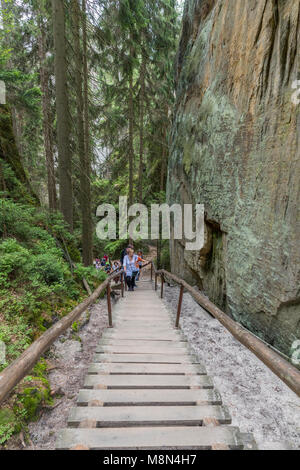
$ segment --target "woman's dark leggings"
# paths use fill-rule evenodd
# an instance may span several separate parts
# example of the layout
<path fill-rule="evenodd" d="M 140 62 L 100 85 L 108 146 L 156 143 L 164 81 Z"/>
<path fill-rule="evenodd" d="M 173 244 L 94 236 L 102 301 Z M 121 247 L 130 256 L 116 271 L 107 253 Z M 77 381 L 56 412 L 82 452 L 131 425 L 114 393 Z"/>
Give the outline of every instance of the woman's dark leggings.
<path fill-rule="evenodd" d="M 126 282 L 129 289 L 133 288 L 135 284 L 135 276 L 133 275 L 131 276 L 126 276 Z"/>

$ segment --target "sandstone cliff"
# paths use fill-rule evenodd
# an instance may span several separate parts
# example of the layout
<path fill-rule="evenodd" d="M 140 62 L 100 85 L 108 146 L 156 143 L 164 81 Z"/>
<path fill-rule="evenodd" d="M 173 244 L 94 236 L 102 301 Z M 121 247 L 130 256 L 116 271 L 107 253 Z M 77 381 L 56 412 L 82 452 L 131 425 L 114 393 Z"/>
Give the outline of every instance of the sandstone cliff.
<path fill-rule="evenodd" d="M 189 280 L 194 279 L 213 301 L 236 319 L 251 329 L 276 347 L 289 354 L 292 343 L 300 337 L 300 153 L 299 146 L 300 124 L 300 107 L 292 103 L 292 83 L 300 77 L 300 1 L 294 0 L 186 0 L 177 66 L 177 102 L 170 142 L 171 148 L 168 181 L 168 198 L 170 203 L 204 203 L 206 212 L 206 242 L 202 252 L 186 252 L 183 243 L 171 243 L 172 269 Z"/>

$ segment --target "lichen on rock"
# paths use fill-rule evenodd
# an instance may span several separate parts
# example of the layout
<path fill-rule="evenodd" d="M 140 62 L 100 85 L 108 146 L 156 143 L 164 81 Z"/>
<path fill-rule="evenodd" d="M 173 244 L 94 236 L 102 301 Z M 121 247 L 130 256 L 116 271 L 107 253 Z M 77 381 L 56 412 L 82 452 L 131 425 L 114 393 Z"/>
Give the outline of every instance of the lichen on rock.
<path fill-rule="evenodd" d="M 193 0 L 186 2 L 180 46 L 177 62 L 177 100 L 170 141 L 171 151 L 167 192 L 169 203 L 201 203 L 205 205 L 207 238 L 204 251 L 197 253 L 184 251 L 184 242 L 171 242 L 172 269 L 190 281 L 196 281 L 212 300 L 229 314 L 289 356 L 292 345 L 300 336 L 300 249 L 299 188 L 300 184 L 299 109 L 292 101 L 293 83 L 298 77 L 300 52 L 299 1 L 261 1 Z"/>

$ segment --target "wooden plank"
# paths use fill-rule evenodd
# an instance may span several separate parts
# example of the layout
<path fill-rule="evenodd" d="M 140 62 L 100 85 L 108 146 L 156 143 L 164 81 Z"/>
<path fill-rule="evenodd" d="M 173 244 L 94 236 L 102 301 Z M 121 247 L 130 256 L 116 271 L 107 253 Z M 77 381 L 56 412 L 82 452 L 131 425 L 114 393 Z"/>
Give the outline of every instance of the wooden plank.
<path fill-rule="evenodd" d="M 140 427 L 134 428 L 90 429 L 66 429 L 60 432 L 58 437 L 57 448 L 61 450 L 73 448 L 77 446 L 84 446 L 92 450 L 100 450 L 105 449 L 110 450 L 141 449 L 139 450 L 164 449 L 175 449 L 208 450 L 217 446 L 227 446 L 231 449 L 243 449 L 243 445 L 238 428 L 223 426 L 209 428 L 196 426 L 190 427 L 146 427 L 142 429 L 142 433 Z"/>
<path fill-rule="evenodd" d="M 213 389 L 213 383 L 210 377 L 198 375 L 187 376 L 169 375 L 159 375 L 155 376 L 145 375 L 132 375 L 128 376 L 124 375 L 88 375 L 85 380 L 84 387 L 86 389 L 156 389 L 187 389 L 194 388 Z"/>
<path fill-rule="evenodd" d="M 221 405 L 222 403 L 220 395 L 216 390 L 204 389 L 200 389 L 196 390 L 81 390 L 79 394 L 77 404 L 80 406 L 87 406 L 91 403 L 102 403 L 106 406 L 159 406 L 163 405 L 168 406 L 170 405 L 187 406 L 202 404 Z"/>
<path fill-rule="evenodd" d="M 111 363 L 115 362 L 116 363 L 154 363 L 167 364 L 174 363 L 179 364 L 183 363 L 196 364 L 199 362 L 198 359 L 186 354 L 175 355 L 153 354 L 122 354 L 96 353 L 94 357 L 94 362 Z"/>
<path fill-rule="evenodd" d="M 146 407 L 75 407 L 70 410 L 68 425 L 71 427 L 79 427 L 81 422 L 95 420 L 98 427 L 120 427 L 143 426 L 202 426 L 203 420 L 208 418 L 217 420 L 220 425 L 231 425 L 231 418 L 228 409 L 223 406 L 204 405 L 200 406 L 190 406 L 174 407 L 175 406 Z"/>
<path fill-rule="evenodd" d="M 147 375 L 196 375 L 194 374 L 206 375 L 206 368 L 201 364 L 145 364 L 141 363 L 137 364 L 119 363 L 95 363 L 90 365 L 88 372 L 90 374 L 122 374 L 129 375 L 133 374 L 135 375 L 140 374 Z"/>

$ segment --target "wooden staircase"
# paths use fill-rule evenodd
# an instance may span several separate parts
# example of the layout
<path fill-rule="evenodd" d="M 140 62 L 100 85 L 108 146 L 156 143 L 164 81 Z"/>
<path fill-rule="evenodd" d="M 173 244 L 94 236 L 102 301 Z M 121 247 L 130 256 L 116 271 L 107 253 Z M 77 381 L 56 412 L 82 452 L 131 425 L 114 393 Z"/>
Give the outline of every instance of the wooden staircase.
<path fill-rule="evenodd" d="M 243 449 L 246 436 L 240 433 L 238 428 L 230 426 L 231 420 L 228 410 L 222 403 L 221 396 L 214 387 L 212 379 L 206 374 L 205 368 L 191 352 L 188 344 L 180 330 L 174 328 L 174 321 L 162 301 L 152 289 L 151 283 L 141 281 L 136 291 L 127 293 L 126 298 L 120 301 L 114 313 L 114 328 L 106 330 L 95 353 L 94 361 L 88 370 L 83 389 L 79 393 L 76 407 L 71 409 L 68 421 L 68 428 L 60 431 L 57 441 L 57 449 L 89 449 L 93 450 L 136 449 L 200 449 Z"/>

